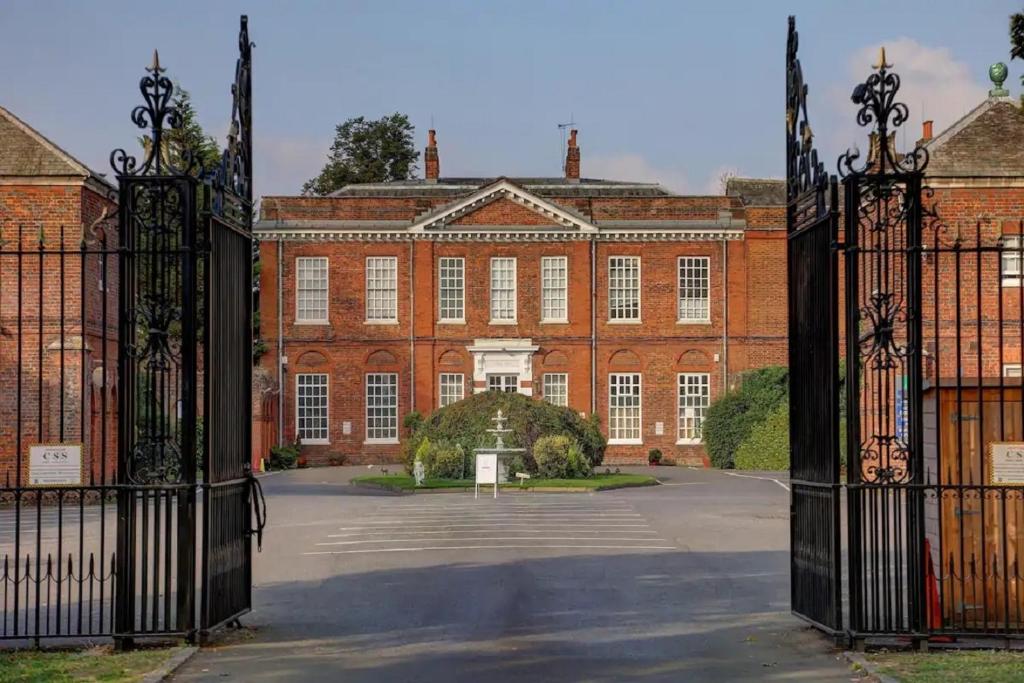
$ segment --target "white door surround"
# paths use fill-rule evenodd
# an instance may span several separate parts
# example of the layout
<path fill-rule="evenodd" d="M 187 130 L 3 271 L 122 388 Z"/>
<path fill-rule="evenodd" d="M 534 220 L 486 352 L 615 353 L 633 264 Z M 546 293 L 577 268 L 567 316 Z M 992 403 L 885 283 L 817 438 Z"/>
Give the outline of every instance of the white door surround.
<path fill-rule="evenodd" d="M 532 339 L 497 338 L 495 339 L 475 339 L 473 345 L 467 347 L 474 360 L 473 386 L 475 393 L 487 391 L 487 375 L 516 375 L 518 379 L 518 392 L 528 396 L 533 395 L 532 376 L 532 355 L 540 348 L 532 343 Z"/>

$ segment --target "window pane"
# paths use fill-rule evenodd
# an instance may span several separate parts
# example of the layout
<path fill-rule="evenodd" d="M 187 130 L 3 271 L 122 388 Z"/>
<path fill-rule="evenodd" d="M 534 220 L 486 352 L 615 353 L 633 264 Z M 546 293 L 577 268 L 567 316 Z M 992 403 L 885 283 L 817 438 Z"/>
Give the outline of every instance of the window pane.
<path fill-rule="evenodd" d="M 678 320 L 683 321 L 706 321 L 710 319 L 709 308 L 709 288 L 710 270 L 708 257 L 680 257 L 678 263 Z"/>
<path fill-rule="evenodd" d="M 397 320 L 397 257 L 367 257 L 366 262 L 366 314 L 367 320 Z"/>
<path fill-rule="evenodd" d="M 397 421 L 398 402 L 397 385 L 397 373 L 372 373 L 366 375 L 366 414 L 367 422 L 366 426 L 367 440 L 394 440 L 398 438 Z"/>
<path fill-rule="evenodd" d="M 328 280 L 328 259 L 324 257 L 298 257 L 296 261 L 296 320 L 303 322 L 322 322 L 327 320 Z"/>
<path fill-rule="evenodd" d="M 609 433 L 611 439 L 622 440 L 641 440 L 641 378 L 639 374 L 610 374 L 609 379 Z"/>
<path fill-rule="evenodd" d="M 609 257 L 609 319 L 614 320 L 640 320 L 640 257 Z"/>
<path fill-rule="evenodd" d="M 543 398 L 550 403 L 560 406 L 568 406 L 567 396 L 568 375 L 565 373 L 547 373 L 543 375 Z"/>
<path fill-rule="evenodd" d="M 464 320 L 464 257 L 444 257 L 439 260 L 440 306 L 440 320 L 455 320 L 460 321 Z"/>
<path fill-rule="evenodd" d="M 516 265 L 515 258 L 491 258 L 491 302 L 490 307 L 492 320 L 511 321 L 516 319 L 516 288 L 515 277 Z"/>
<path fill-rule="evenodd" d="M 701 438 L 701 427 L 709 402 L 709 396 L 710 376 L 705 373 L 683 373 L 678 376 L 678 440 L 696 441 Z"/>
<path fill-rule="evenodd" d="M 439 383 L 440 391 L 440 408 L 449 405 L 464 398 L 464 376 L 460 373 L 441 373 Z"/>
<path fill-rule="evenodd" d="M 518 391 L 518 376 L 514 374 L 492 374 L 487 376 L 488 390 L 493 391 L 502 391 L 508 393 L 514 393 Z"/>
<path fill-rule="evenodd" d="M 297 404 L 296 415 L 296 435 L 298 439 L 305 441 L 327 441 L 329 436 L 328 427 L 328 379 L 326 374 L 297 374 L 296 379 L 296 400 Z"/>
<path fill-rule="evenodd" d="M 1005 277 L 1020 277 L 1021 273 L 1021 241 L 1019 236 L 1003 236 L 1003 250 L 1001 253 L 1001 274 Z"/>
<path fill-rule="evenodd" d="M 542 257 L 541 264 L 542 286 L 542 320 L 567 320 L 567 257 L 561 256 L 554 257 Z"/>

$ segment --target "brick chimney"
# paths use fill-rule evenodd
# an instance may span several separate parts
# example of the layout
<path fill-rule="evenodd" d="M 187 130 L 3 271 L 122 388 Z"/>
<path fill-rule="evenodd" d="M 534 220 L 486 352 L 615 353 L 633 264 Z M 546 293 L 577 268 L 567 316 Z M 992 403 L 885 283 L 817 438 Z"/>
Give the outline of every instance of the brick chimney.
<path fill-rule="evenodd" d="M 577 144 L 577 129 L 571 129 L 568 142 L 568 146 L 565 164 L 565 177 L 568 182 L 573 183 L 578 183 L 580 178 L 580 149 Z"/>
<path fill-rule="evenodd" d="M 428 143 L 425 149 L 424 155 L 425 171 L 425 178 L 428 183 L 436 183 L 439 177 L 439 158 L 436 140 L 436 132 L 433 128 L 428 131 Z"/>
<path fill-rule="evenodd" d="M 933 137 L 933 120 L 925 120 L 922 125 L 922 141 L 925 142 L 930 141 Z"/>

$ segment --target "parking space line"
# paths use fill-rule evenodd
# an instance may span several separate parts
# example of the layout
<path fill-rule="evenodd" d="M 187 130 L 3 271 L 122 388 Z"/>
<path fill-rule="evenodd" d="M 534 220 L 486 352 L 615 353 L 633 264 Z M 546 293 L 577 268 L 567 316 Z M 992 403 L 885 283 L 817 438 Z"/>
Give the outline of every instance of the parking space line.
<path fill-rule="evenodd" d="M 457 550 L 500 549 L 606 549 L 633 550 L 676 550 L 676 546 L 655 546 L 589 545 L 563 544 L 555 545 L 513 545 L 505 544 L 498 545 L 437 546 L 396 548 L 382 548 L 347 550 L 331 551 L 319 551 L 303 552 L 304 556 L 380 553 L 405 552 L 447 551 Z"/>
<path fill-rule="evenodd" d="M 413 538 L 394 539 L 372 539 L 322 542 L 316 543 L 315 546 L 339 546 L 378 543 L 414 543 L 419 539 Z M 607 537 L 603 536 L 593 540 L 622 542 L 628 541 L 645 542 L 669 542 L 661 538 L 651 538 Z M 433 542 L 495 541 L 494 536 L 483 536 L 481 537 L 464 537 L 449 539 L 429 539 Z M 533 541 L 570 540 L 582 540 L 575 536 L 544 536 L 537 538 L 515 538 L 506 540 L 529 540 Z"/>

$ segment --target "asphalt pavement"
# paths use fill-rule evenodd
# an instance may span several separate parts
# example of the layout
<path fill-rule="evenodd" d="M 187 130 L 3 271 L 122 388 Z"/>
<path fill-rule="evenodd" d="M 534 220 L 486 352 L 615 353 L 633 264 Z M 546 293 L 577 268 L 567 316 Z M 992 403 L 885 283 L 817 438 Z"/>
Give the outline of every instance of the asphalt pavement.
<path fill-rule="evenodd" d="M 270 515 L 262 552 L 254 561 L 254 611 L 243 619 L 244 631 L 224 634 L 216 646 L 202 650 L 172 678 L 177 681 L 538 682 L 553 681 L 847 681 L 857 678 L 826 641 L 789 614 L 788 539 L 788 494 L 785 480 L 772 475 L 735 476 L 717 471 L 657 467 L 663 486 L 588 494 L 512 493 L 474 499 L 472 492 L 401 495 L 352 487 L 348 479 L 365 468 L 302 469 L 263 479 Z"/>

